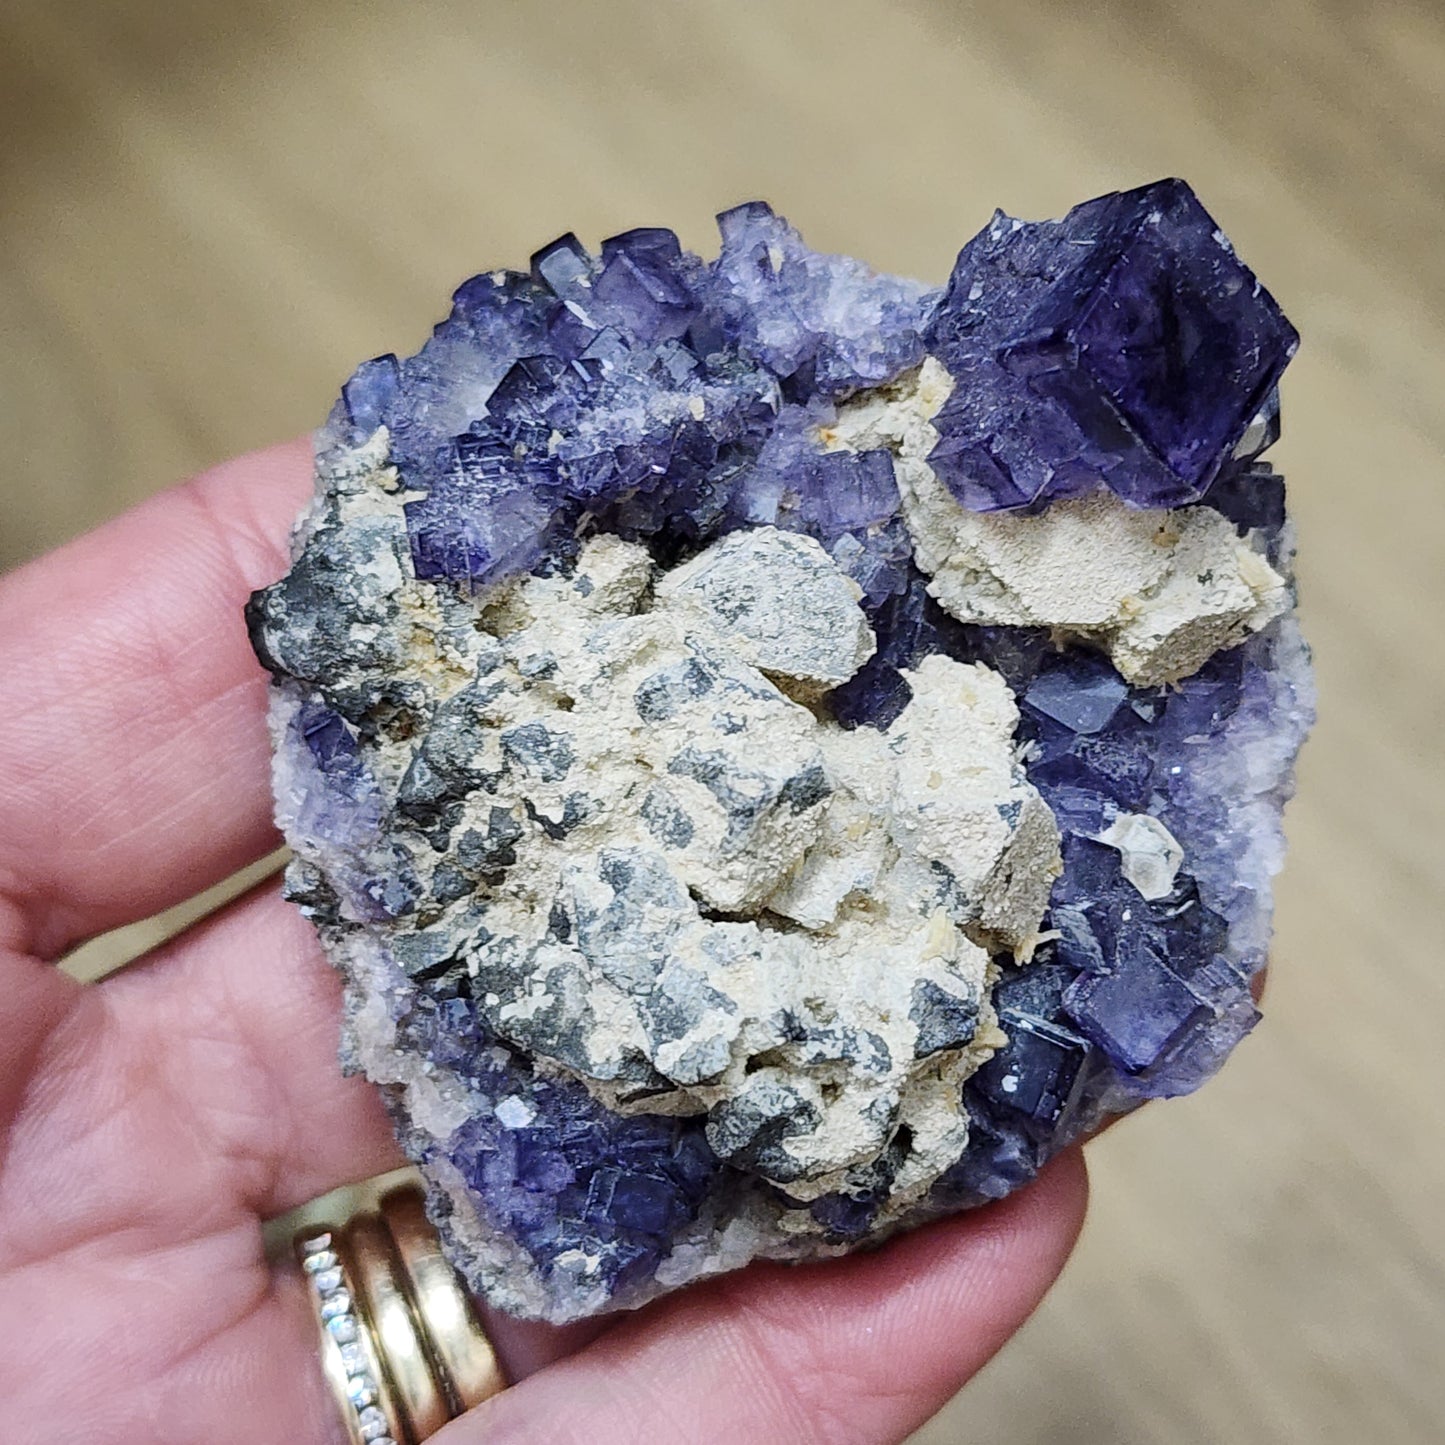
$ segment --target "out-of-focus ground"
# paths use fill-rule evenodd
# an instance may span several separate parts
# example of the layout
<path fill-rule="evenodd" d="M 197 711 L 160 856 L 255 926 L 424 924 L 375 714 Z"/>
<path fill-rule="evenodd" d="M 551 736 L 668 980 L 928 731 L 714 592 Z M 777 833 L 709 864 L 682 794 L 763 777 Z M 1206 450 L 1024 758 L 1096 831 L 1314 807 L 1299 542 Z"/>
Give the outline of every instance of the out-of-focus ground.
<path fill-rule="evenodd" d="M 1294 482 L 1306 624 L 1318 651 L 1322 722 L 1301 769 L 1267 1022 L 1203 1095 L 1149 1110 L 1094 1146 L 1095 1205 L 1080 1252 L 1058 1290 L 997 1362 L 916 1438 L 920 1445 L 1159 1445 L 1437 1442 L 1445 1438 L 1442 1085 L 1445 1025 L 1445 681 L 1438 620 L 1445 614 L 1445 15 L 1425 0 L 1176 3 L 902 0 L 485 3 L 243 0 L 177 5 L 156 0 L 5 0 L 0 18 L 0 562 L 16 563 L 211 461 L 314 426 L 355 361 L 387 349 L 414 348 L 463 276 L 511 262 L 569 227 L 589 241 L 638 223 L 672 224 L 694 248 L 712 249 L 711 213 L 746 197 L 768 197 L 816 244 L 936 281 L 994 206 L 1038 218 L 1098 192 L 1175 173 L 1190 179 L 1307 338 L 1285 387 L 1286 436 L 1277 457 Z M 91 971 L 155 936 L 151 925 L 85 956 Z"/>

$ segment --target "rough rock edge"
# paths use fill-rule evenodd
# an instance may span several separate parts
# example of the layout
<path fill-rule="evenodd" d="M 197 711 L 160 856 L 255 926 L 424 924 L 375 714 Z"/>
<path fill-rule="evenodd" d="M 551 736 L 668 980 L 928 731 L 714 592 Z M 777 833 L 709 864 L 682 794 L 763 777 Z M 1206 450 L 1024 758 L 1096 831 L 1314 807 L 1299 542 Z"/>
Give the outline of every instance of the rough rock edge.
<path fill-rule="evenodd" d="M 428 1214 L 440 1232 L 447 1255 L 474 1291 L 494 1306 L 518 1318 L 564 1324 L 601 1312 L 637 1308 L 679 1287 L 760 1259 L 796 1261 L 842 1257 L 857 1247 L 785 1226 L 789 1212 L 770 1203 L 754 1185 L 744 1207 L 719 1232 L 715 1213 L 706 1209 L 674 1246 L 651 1280 L 617 1296 L 600 1286 L 590 1295 L 579 1289 L 562 1304 L 526 1251 L 484 1219 L 467 1184 L 436 1146 L 445 1143 L 416 1121 L 449 1105 L 461 1109 L 468 1087 L 450 1071 L 395 1048 L 396 1024 L 381 1000 L 408 983 L 375 937 L 355 929 L 325 935 L 327 956 L 346 981 L 340 1059 L 345 1072 L 363 1074 L 380 1090 L 405 1154 L 424 1171 Z M 885 1214 L 868 1240 L 870 1246 L 946 1212 L 923 1195 L 889 1217 Z M 278 697 L 272 704 L 272 728 L 283 734 L 293 703 Z"/>

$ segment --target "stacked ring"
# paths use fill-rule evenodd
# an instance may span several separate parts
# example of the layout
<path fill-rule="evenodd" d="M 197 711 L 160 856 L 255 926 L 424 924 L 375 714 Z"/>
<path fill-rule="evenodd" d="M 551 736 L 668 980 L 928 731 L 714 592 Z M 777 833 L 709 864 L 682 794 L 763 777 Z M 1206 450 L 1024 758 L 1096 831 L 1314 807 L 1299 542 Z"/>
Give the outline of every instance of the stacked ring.
<path fill-rule="evenodd" d="M 450 1419 L 506 1387 L 500 1365 L 462 1284 L 443 1256 L 437 1235 L 426 1217 L 421 1192 L 412 1185 L 388 1192 L 377 1211 L 361 1211 L 340 1228 L 309 1229 L 294 1242 L 319 1323 L 323 1370 L 343 1416 L 351 1445 L 420 1445 Z"/>
<path fill-rule="evenodd" d="M 453 1413 L 461 1413 L 499 1392 L 506 1384 L 497 1357 L 458 1276 L 443 1255 L 438 1237 L 426 1215 L 421 1191 L 409 1186 L 390 1191 L 381 1201 L 380 1209 L 403 1267 L 416 1313 L 426 1322 L 433 1360 L 449 1395 Z"/>

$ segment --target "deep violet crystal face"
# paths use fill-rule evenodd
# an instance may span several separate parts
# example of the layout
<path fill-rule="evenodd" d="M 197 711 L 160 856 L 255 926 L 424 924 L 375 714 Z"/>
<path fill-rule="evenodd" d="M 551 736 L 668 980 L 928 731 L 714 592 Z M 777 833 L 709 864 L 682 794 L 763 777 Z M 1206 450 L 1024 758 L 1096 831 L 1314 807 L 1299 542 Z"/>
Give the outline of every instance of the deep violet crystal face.
<path fill-rule="evenodd" d="M 1001 214 L 960 253 L 943 304 L 935 313 L 928 340 L 955 376 L 968 374 L 972 385 L 954 392 L 935 468 L 965 504 L 988 510 L 1048 502 L 1103 484 L 1134 505 L 1162 508 L 1196 501 L 1262 412 L 1299 338 L 1183 181 L 1167 181 L 1081 204 L 1059 222 L 1021 223 Z"/>
<path fill-rule="evenodd" d="M 1278 380 L 1298 341 L 1292 328 L 1183 181 L 1089 200 L 1052 223 L 997 217 L 964 247 L 942 290 L 816 252 L 760 201 L 723 213 L 719 256 L 704 262 L 660 227 L 629 230 L 591 251 L 569 234 L 535 253 L 528 268 L 473 277 L 420 353 L 361 365 L 317 438 L 316 497 L 296 528 L 291 572 L 252 599 L 248 624 L 272 685 L 277 816 L 294 851 L 286 885 L 348 984 L 342 1060 L 381 1087 L 453 1262 L 499 1308 L 555 1322 L 622 1307 L 752 1259 L 826 1257 L 1009 1192 L 1112 1114 L 1201 1085 L 1259 1019 L 1249 984 L 1264 962 L 1294 759 L 1313 716 L 1308 654 L 1297 630 L 1284 482 L 1261 457 L 1279 434 Z"/>

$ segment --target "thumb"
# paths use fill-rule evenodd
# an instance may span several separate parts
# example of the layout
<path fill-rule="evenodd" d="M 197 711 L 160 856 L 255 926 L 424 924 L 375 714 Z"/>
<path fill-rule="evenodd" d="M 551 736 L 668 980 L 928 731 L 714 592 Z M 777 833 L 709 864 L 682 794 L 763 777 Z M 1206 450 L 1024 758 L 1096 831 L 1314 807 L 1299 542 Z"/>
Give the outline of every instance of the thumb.
<path fill-rule="evenodd" d="M 433 1438 L 437 1445 L 631 1445 L 646 1439 L 677 1445 L 728 1439 L 733 1445 L 899 1441 L 928 1418 L 1021 1326 L 1058 1275 L 1078 1235 L 1088 1194 L 1082 1158 L 1076 1149 L 1053 1163 L 1032 1185 L 1005 1200 L 901 1236 L 877 1252 L 809 1266 L 761 1265 L 684 1292 L 627 1319 L 578 1353 L 533 1375 L 447 1426 Z"/>

